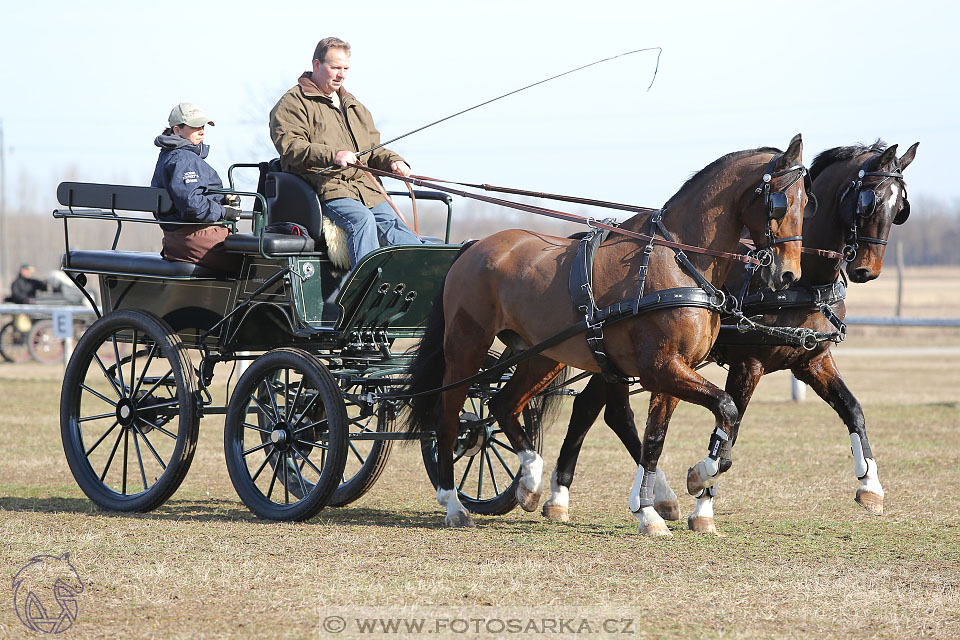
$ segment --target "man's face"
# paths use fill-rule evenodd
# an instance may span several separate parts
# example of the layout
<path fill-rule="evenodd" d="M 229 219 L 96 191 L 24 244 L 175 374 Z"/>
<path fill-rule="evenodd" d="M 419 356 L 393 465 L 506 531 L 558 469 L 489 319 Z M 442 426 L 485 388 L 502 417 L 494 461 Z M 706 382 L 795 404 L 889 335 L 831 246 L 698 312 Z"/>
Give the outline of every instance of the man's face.
<path fill-rule="evenodd" d="M 193 145 L 199 145 L 204 139 L 205 132 L 203 127 L 194 127 L 185 124 L 174 127 L 174 134 L 179 136 L 189 141 Z"/>
<path fill-rule="evenodd" d="M 328 49 L 324 61 L 314 60 L 312 80 L 324 94 L 329 95 L 338 90 L 346 77 L 350 61 L 350 54 L 342 49 Z"/>

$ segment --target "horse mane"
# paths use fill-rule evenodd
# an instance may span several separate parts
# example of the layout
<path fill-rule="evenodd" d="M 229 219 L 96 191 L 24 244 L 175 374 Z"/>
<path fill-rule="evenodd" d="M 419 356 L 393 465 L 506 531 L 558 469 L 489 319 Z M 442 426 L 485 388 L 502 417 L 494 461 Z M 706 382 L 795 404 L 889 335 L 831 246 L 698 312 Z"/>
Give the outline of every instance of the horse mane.
<path fill-rule="evenodd" d="M 848 146 L 836 147 L 829 149 L 823 151 L 816 156 L 810 168 L 810 173 L 811 179 L 815 179 L 824 170 L 829 166 L 835 163 L 852 159 L 867 153 L 881 153 L 889 146 L 882 139 L 878 138 L 875 142 L 870 145 L 858 144 Z"/>
<path fill-rule="evenodd" d="M 729 153 L 715 160 L 702 169 L 693 174 L 666 203 L 665 207 L 678 198 L 684 195 L 701 177 L 714 172 L 720 165 L 739 158 L 762 153 L 781 153 L 781 150 L 771 147 L 761 147 L 754 149 L 737 151 Z"/>

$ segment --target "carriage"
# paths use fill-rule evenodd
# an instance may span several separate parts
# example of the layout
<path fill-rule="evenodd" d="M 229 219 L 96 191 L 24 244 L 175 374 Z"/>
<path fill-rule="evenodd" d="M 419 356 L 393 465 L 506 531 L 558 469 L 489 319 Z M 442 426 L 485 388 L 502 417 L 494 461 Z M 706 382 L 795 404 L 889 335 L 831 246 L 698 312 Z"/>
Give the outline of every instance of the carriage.
<path fill-rule="evenodd" d="M 93 302 L 87 276 L 98 275 L 103 308 L 98 320 L 81 336 L 65 371 L 60 411 L 62 444 L 73 476 L 87 496 L 105 510 L 149 512 L 170 498 L 184 479 L 195 453 L 201 417 L 223 414 L 225 463 L 238 495 L 252 512 L 266 519 L 299 521 L 311 518 L 325 506 L 347 505 L 366 493 L 381 474 L 395 440 L 419 439 L 429 477 L 437 484 L 436 436 L 395 432 L 399 401 L 386 396 L 402 382 L 410 360 L 403 347 L 422 335 L 425 320 L 459 245 L 449 243 L 452 206 L 450 195 L 429 191 L 413 191 L 416 198 L 446 204 L 446 236 L 443 243 L 384 247 L 364 257 L 351 271 L 335 266 L 320 239 L 320 207 L 311 186 L 297 176 L 279 171 L 275 163 L 231 165 L 226 192 L 255 199 L 249 233 L 231 233 L 225 247 L 243 259 L 237 274 L 223 274 L 192 263 L 165 261 L 159 254 L 117 250 L 124 224 L 150 223 L 173 207 L 166 190 L 146 187 L 69 182 L 59 184 L 56 218 L 63 219 L 66 246 L 61 268 Z M 509 371 L 471 386 L 461 416 L 457 447 L 460 497 L 477 513 L 505 513 L 515 506 L 516 467 L 505 457 L 513 452 L 487 408 L 488 401 L 510 376 Z M 109 250 L 71 248 L 69 225 L 108 220 L 117 227 Z M 235 189 L 234 172 L 259 169 L 259 185 L 255 193 Z M 266 227 L 275 222 L 302 223 L 311 236 L 270 233 Z M 523 415 L 531 440 L 540 443 L 540 418 L 532 405 Z M 226 390 L 213 384 L 214 373 L 230 369 Z M 237 365 L 244 369 L 231 392 L 230 385 Z M 502 356 L 491 351 L 485 366 L 493 366 Z"/>

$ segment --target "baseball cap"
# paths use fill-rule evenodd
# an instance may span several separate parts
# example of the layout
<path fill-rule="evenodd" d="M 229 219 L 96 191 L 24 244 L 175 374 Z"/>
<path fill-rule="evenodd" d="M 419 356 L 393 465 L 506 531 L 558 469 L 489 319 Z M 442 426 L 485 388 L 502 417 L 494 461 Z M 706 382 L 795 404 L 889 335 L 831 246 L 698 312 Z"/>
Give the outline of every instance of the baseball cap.
<path fill-rule="evenodd" d="M 193 127 L 202 127 L 208 124 L 214 127 L 214 122 L 210 120 L 206 114 L 196 104 L 183 102 L 174 107 L 168 118 L 169 127 L 172 127 L 183 124 Z"/>

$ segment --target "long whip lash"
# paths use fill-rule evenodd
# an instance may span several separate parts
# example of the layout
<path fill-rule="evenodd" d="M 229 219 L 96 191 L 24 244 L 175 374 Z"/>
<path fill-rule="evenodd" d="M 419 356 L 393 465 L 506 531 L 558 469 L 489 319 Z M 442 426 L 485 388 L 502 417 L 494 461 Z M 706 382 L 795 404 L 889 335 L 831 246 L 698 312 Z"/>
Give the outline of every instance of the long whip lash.
<path fill-rule="evenodd" d="M 360 157 L 394 142 L 430 127 L 501 99 L 547 82 L 564 76 L 617 58 L 648 51 L 657 51 L 657 60 L 651 81 L 647 88 L 648 92 L 652 86 L 657 74 L 662 47 L 649 47 L 623 53 L 587 64 L 561 73 L 499 96 L 440 119 L 389 140 L 369 149 L 360 152 L 355 155 Z"/>

